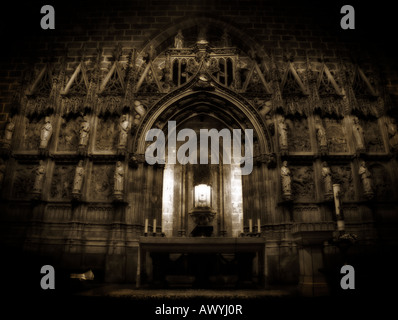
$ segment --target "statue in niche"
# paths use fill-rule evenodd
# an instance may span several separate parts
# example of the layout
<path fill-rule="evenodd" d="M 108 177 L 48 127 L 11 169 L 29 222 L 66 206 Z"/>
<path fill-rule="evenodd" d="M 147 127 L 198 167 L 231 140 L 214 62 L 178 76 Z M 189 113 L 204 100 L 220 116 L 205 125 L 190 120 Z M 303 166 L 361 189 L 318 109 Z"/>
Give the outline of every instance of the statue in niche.
<path fill-rule="evenodd" d="M 283 161 L 280 174 L 281 174 L 282 190 L 282 194 L 284 199 L 286 200 L 290 200 L 291 198 L 291 173 L 289 168 L 287 167 L 288 163 L 287 161 Z"/>
<path fill-rule="evenodd" d="M 45 168 L 43 160 L 40 160 L 39 165 L 36 169 L 35 174 L 35 179 L 33 187 L 33 192 L 36 193 L 41 193 L 42 189 L 43 182 L 45 173 Z"/>
<path fill-rule="evenodd" d="M 121 148 L 125 148 L 127 144 L 128 131 L 129 125 L 128 115 L 122 115 L 119 126 L 120 130 L 118 143 L 118 147 Z"/>
<path fill-rule="evenodd" d="M 174 39 L 174 47 L 178 49 L 179 49 L 183 48 L 183 44 L 184 38 L 182 34 L 182 32 L 180 29 Z"/>
<path fill-rule="evenodd" d="M 83 147 L 87 146 L 89 137 L 90 128 L 90 124 L 88 120 L 87 116 L 84 116 L 81 124 L 80 129 L 79 147 Z"/>
<path fill-rule="evenodd" d="M 281 117 L 278 124 L 279 142 L 281 149 L 287 149 L 288 147 L 288 132 L 286 123 L 284 117 Z"/>
<path fill-rule="evenodd" d="M 44 149 L 47 148 L 48 144 L 49 141 L 52 135 L 53 130 L 51 122 L 49 117 L 45 117 L 45 123 L 42 127 L 41 129 L 40 142 L 40 149 Z"/>
<path fill-rule="evenodd" d="M 398 132 L 396 123 L 395 119 L 391 118 L 389 122 L 386 123 L 389 141 L 390 146 L 392 149 L 393 151 L 398 150 Z"/>
<path fill-rule="evenodd" d="M 116 195 L 120 195 L 123 193 L 124 175 L 124 168 L 121 162 L 122 161 L 117 161 L 114 176 L 114 194 Z"/>
<path fill-rule="evenodd" d="M 360 166 L 358 173 L 360 175 L 362 182 L 363 189 L 364 191 L 365 197 L 370 198 L 372 198 L 374 193 L 373 192 L 371 172 L 367 169 L 365 161 L 361 161 Z"/>
<path fill-rule="evenodd" d="M 80 160 L 75 170 L 75 174 L 73 184 L 73 189 L 72 193 L 75 194 L 80 194 L 83 182 L 83 180 L 85 172 L 83 165 L 83 160 Z"/>
<path fill-rule="evenodd" d="M 356 143 L 356 149 L 359 150 L 365 150 L 364 135 L 363 129 L 359 122 L 359 119 L 356 117 L 354 117 L 353 122 L 354 122 L 353 127 L 353 132 Z"/>
<path fill-rule="evenodd" d="M 4 135 L 4 142 L 8 144 L 10 144 L 13 136 L 13 133 L 15 129 L 15 125 L 12 120 L 11 118 L 8 118 L 5 128 Z"/>
<path fill-rule="evenodd" d="M 320 120 L 319 119 L 316 123 L 315 128 L 316 128 L 317 140 L 321 151 L 325 151 L 327 148 L 327 143 L 326 132 Z"/>
<path fill-rule="evenodd" d="M 329 200 L 333 198 L 333 187 L 331 170 L 328 166 L 327 162 L 323 162 L 322 165 L 322 177 L 324 185 L 324 191 L 325 199 Z"/>

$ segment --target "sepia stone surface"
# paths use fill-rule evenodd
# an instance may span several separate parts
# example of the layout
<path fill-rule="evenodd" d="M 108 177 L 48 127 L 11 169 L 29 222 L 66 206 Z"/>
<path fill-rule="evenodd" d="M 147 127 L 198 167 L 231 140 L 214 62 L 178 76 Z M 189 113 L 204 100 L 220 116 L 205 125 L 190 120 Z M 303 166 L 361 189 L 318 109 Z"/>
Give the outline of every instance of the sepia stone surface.
<path fill-rule="evenodd" d="M 103 2 L 81 6 L 51 33 L 48 29 L 45 37 L 23 37 L 30 43 L 4 45 L 5 59 L 1 66 L 0 127 L 1 246 L 19 256 L 25 254 L 49 257 L 65 270 L 93 269 L 98 281 L 133 283 L 137 286 L 163 283 L 178 286 L 176 278 L 193 277 L 199 286 L 209 285 L 231 288 L 240 283 L 263 290 L 266 284 L 295 286 L 305 295 L 326 294 L 333 284 L 341 247 L 332 234 L 338 231 L 332 185 L 340 184 L 339 208 L 345 220 L 346 231 L 359 236 L 346 262 L 357 261 L 362 274 L 372 274 L 375 264 L 398 268 L 386 258 L 393 255 L 397 238 L 397 92 L 392 62 L 384 63 L 381 56 L 390 53 L 373 44 L 374 37 L 367 36 L 364 44 L 370 51 L 330 30 L 322 30 L 334 15 L 324 10 L 329 19 L 321 19 L 315 9 L 298 2 L 294 6 L 256 1 L 242 2 L 178 1 L 169 6 L 154 0 L 131 4 Z M 253 168 L 249 175 L 241 175 L 243 163 L 226 163 L 227 138 L 221 137 L 218 152 L 220 163 L 204 164 L 168 163 L 186 140 L 182 133 L 178 139 L 168 129 L 168 121 L 177 121 L 177 133 L 190 128 L 197 136 L 195 152 L 200 156 L 199 130 L 242 130 L 241 154 L 246 154 L 249 146 L 243 130 L 253 130 Z M 195 202 L 194 188 L 199 184 L 210 186 L 211 220 L 201 232 L 189 214 Z M 145 150 L 152 142 L 145 139 L 149 129 L 162 129 L 165 136 L 166 163 L 150 165 L 145 158 Z M 208 254 L 209 259 L 195 260 L 194 253 Z M 165 256 L 157 254 L 153 248 L 164 250 Z"/>

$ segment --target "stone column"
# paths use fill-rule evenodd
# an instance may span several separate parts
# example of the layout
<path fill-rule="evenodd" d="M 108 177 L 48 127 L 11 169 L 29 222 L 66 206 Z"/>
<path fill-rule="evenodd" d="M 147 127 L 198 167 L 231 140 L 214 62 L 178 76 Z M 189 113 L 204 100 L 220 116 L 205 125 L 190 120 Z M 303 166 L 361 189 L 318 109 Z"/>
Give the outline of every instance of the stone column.
<path fill-rule="evenodd" d="M 298 246 L 300 271 L 299 284 L 299 290 L 302 296 L 323 296 L 329 294 L 329 287 L 324 274 L 319 271 L 324 269 L 323 248 L 325 241 L 326 241 L 332 238 L 333 230 L 334 226 L 332 222 L 330 223 L 327 222 L 323 223 L 313 223 L 309 224 L 305 223 L 293 225 L 292 232 L 294 240 Z"/>

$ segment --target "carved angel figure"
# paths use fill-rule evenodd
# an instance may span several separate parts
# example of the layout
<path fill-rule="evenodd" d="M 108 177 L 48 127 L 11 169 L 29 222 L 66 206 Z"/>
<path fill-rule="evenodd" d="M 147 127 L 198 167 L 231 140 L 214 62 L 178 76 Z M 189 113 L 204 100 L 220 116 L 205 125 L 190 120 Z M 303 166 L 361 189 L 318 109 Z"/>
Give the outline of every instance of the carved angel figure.
<path fill-rule="evenodd" d="M 356 143 L 356 148 L 359 149 L 365 149 L 364 136 L 363 129 L 359 122 L 359 119 L 356 117 L 354 117 L 353 121 L 354 123 L 353 128 L 353 132 Z"/>
<path fill-rule="evenodd" d="M 182 34 L 182 32 L 180 29 L 174 39 L 174 44 L 175 48 L 179 49 L 183 48 L 183 44 L 184 38 Z"/>
<path fill-rule="evenodd" d="M 39 193 L 42 191 L 42 187 L 45 173 L 45 168 L 43 160 L 40 160 L 39 165 L 36 169 L 35 174 L 35 179 L 33 187 L 33 192 Z"/>
<path fill-rule="evenodd" d="M 366 166 L 366 165 L 365 161 L 361 161 L 360 166 L 360 168 L 358 172 L 361 178 L 364 191 L 364 194 L 367 196 L 371 196 L 373 193 L 371 173 L 370 172 Z"/>
<path fill-rule="evenodd" d="M 122 115 L 121 120 L 119 126 L 120 130 L 119 135 L 119 139 L 118 144 L 119 148 L 122 148 L 126 147 L 127 143 L 128 132 L 129 124 L 128 116 L 126 115 Z"/>
<path fill-rule="evenodd" d="M 284 118 L 282 116 L 280 120 L 279 119 L 278 127 L 279 139 L 280 147 L 283 149 L 287 149 L 288 147 L 288 137 L 287 126 Z"/>
<path fill-rule="evenodd" d="M 326 195 L 329 195 L 333 194 L 333 188 L 331 172 L 330 168 L 328 166 L 327 162 L 323 162 L 322 167 L 322 176 L 324 184 L 324 191 Z"/>

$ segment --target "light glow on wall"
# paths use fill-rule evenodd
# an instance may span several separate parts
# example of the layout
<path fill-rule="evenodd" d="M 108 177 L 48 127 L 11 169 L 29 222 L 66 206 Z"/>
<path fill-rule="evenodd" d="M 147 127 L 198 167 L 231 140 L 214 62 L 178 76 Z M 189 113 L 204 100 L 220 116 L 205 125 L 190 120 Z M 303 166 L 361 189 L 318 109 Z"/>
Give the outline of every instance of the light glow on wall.
<path fill-rule="evenodd" d="M 162 210 L 162 232 L 164 232 L 165 236 L 169 237 L 173 237 L 173 213 L 174 191 L 174 165 L 170 165 L 166 164 L 164 169 L 163 176 L 163 187 Z"/>

